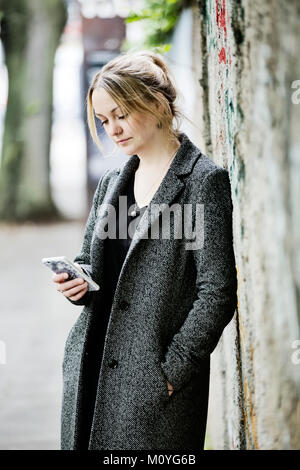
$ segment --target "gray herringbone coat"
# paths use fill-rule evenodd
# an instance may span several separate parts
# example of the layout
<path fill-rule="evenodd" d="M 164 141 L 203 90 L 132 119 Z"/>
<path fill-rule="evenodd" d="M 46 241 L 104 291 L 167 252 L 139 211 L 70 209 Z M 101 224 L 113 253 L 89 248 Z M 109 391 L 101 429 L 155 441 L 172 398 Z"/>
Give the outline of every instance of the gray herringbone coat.
<path fill-rule="evenodd" d="M 203 448 L 207 411 L 210 355 L 216 346 L 224 328 L 232 318 L 236 305 L 236 273 L 232 239 L 232 212 L 231 193 L 228 172 L 209 159 L 182 133 L 180 138 L 181 146 L 159 188 L 141 219 L 123 265 L 116 289 L 104 345 L 103 360 L 100 372 L 89 449 L 120 450 L 194 450 Z M 86 293 L 82 299 L 71 303 L 85 306 L 67 337 L 63 365 L 63 392 L 61 440 L 63 449 L 77 449 L 78 441 L 82 392 L 85 386 L 84 373 L 88 359 L 87 349 L 93 316 L 101 314 L 101 288 L 103 276 L 103 257 L 104 241 L 98 235 L 107 223 L 103 210 L 106 204 L 119 205 L 119 196 L 139 162 L 138 156 L 134 155 L 119 168 L 107 171 L 99 182 L 88 219 L 80 252 L 75 258 L 100 286 L 100 291 Z M 149 229 L 151 221 L 147 214 L 154 203 L 176 204 L 193 204 L 193 224 L 196 218 L 194 208 L 196 203 L 204 205 L 204 246 L 196 250 L 186 249 L 187 238 L 175 238 L 170 230 L 170 238 L 151 239 Z M 166 378 L 176 390 L 168 396 Z"/>

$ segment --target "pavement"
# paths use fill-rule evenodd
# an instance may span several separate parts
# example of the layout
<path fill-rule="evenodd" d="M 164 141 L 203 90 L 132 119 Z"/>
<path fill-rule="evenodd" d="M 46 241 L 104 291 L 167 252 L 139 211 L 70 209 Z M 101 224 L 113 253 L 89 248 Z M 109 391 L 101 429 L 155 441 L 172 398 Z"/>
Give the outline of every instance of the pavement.
<path fill-rule="evenodd" d="M 1 284 L 0 335 L 0 450 L 51 450 L 60 449 L 60 417 L 62 393 L 62 374 L 61 369 L 65 342 L 70 329 L 84 307 L 73 305 L 56 290 L 52 278 L 52 272 L 40 262 L 43 257 L 65 255 L 72 260 L 80 249 L 85 224 L 78 221 L 42 225 L 27 223 L 22 225 L 0 224 L 0 251 L 1 255 L 0 274 Z"/>

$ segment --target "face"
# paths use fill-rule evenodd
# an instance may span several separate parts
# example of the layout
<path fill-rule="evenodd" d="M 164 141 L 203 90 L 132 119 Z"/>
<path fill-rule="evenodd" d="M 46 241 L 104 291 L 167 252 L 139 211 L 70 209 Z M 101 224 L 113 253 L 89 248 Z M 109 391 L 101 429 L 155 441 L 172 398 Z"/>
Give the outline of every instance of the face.
<path fill-rule="evenodd" d="M 102 88 L 97 88 L 92 95 L 92 102 L 94 111 L 97 118 L 101 120 L 103 126 L 107 134 L 113 142 L 120 147 L 125 154 L 132 155 L 141 153 L 149 147 L 158 134 L 157 122 L 153 119 L 151 115 L 134 111 L 129 114 L 124 115 L 118 106 L 109 94 Z"/>

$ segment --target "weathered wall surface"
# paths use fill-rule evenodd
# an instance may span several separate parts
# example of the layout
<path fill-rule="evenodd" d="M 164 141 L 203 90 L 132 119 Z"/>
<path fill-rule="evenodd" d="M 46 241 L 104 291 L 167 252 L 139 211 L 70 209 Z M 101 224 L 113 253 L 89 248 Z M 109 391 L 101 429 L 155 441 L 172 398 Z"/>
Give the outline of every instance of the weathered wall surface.
<path fill-rule="evenodd" d="M 212 356 L 211 388 L 208 426 L 211 449 L 300 449 L 300 404 L 299 399 L 300 377 L 299 350 L 292 349 L 300 344 L 295 341 L 300 339 L 300 224 L 299 217 L 300 183 L 300 95 L 291 85 L 300 78 L 300 3 L 296 0 L 213 0 L 199 0 L 194 13 L 194 32 L 193 69 L 201 86 L 198 99 L 195 103 L 194 119 L 204 120 L 204 152 L 218 163 L 228 168 L 232 185 L 234 244 L 238 277 L 238 309 Z M 199 116 L 199 108 L 204 115 Z"/>

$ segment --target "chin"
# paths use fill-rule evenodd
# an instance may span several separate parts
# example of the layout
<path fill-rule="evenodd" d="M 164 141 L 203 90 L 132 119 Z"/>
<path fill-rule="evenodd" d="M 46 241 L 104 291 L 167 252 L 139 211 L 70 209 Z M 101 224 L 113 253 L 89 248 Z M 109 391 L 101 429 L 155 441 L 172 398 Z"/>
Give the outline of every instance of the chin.
<path fill-rule="evenodd" d="M 131 156 L 135 154 L 135 151 L 130 149 L 122 149 L 123 153 L 129 156 Z"/>
<path fill-rule="evenodd" d="M 122 147 L 121 145 L 122 150 L 124 153 L 125 154 L 129 156 L 136 154 L 137 150 L 136 146 L 132 145 L 129 145 L 127 146 Z"/>

